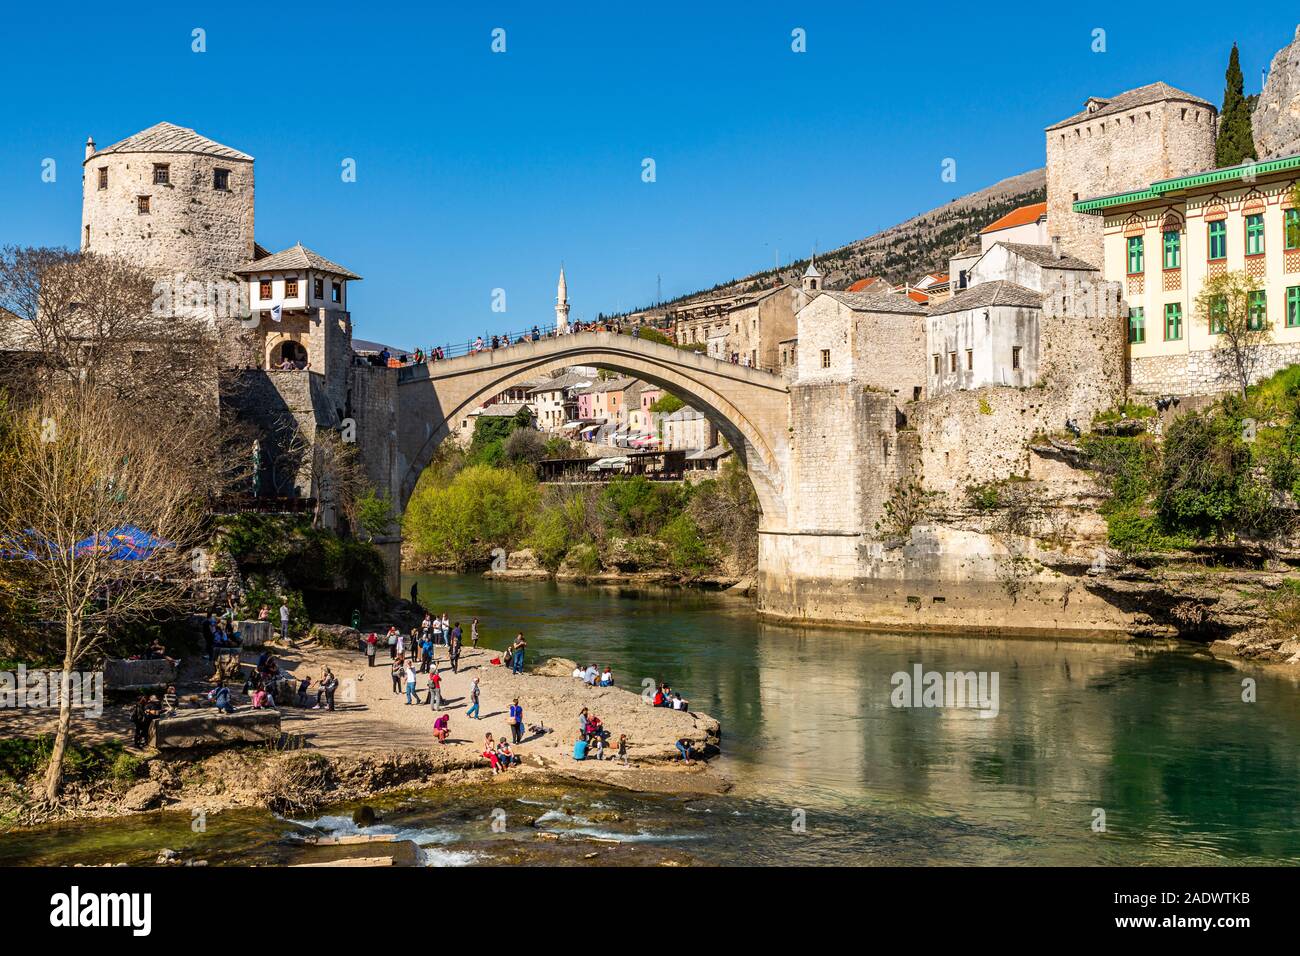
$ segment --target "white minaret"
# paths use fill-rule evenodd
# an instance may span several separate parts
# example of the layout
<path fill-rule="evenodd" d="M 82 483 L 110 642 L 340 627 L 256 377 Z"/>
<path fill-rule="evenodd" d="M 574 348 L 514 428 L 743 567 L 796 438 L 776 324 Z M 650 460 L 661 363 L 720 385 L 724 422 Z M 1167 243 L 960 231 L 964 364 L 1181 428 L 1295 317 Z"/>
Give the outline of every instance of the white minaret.
<path fill-rule="evenodd" d="M 569 330 L 569 304 L 567 294 L 567 285 L 563 265 L 560 271 L 557 289 L 557 302 L 555 307 L 556 317 L 556 334 L 567 334 Z"/>

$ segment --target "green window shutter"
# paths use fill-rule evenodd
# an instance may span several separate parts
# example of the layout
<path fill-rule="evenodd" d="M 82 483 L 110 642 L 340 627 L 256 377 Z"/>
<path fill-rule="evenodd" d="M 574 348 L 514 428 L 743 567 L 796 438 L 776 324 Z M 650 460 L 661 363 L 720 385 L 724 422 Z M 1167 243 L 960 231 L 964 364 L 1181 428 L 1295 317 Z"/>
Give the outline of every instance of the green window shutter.
<path fill-rule="evenodd" d="M 1246 250 L 1246 255 L 1256 255 L 1263 254 L 1265 250 L 1264 237 L 1264 218 L 1262 214 L 1253 214 L 1246 217 L 1246 237 L 1247 241 Z"/>
<path fill-rule="evenodd" d="M 1226 258 L 1226 221 L 1218 220 L 1208 224 L 1208 230 L 1209 260 L 1217 260 Z"/>
<path fill-rule="evenodd" d="M 1250 330 L 1257 331 L 1267 327 L 1267 304 L 1266 293 L 1263 289 L 1249 293 L 1248 316 L 1248 326 Z"/>
<path fill-rule="evenodd" d="M 1130 310 L 1129 325 L 1129 341 L 1133 344 L 1139 344 L 1145 342 L 1145 330 L 1144 307 L 1138 307 Z"/>
<path fill-rule="evenodd" d="M 1300 209 L 1293 209 L 1284 210 L 1284 247 L 1288 250 L 1300 249 Z"/>
<path fill-rule="evenodd" d="M 1210 304 L 1210 334 L 1222 334 L 1225 329 L 1228 305 L 1226 296 L 1217 296 Z"/>
<path fill-rule="evenodd" d="M 1289 327 L 1300 327 L 1300 287 L 1289 287 L 1287 290 L 1286 309 L 1286 325 Z"/>
<path fill-rule="evenodd" d="M 1176 231 L 1167 231 L 1163 233 L 1164 269 L 1176 269 L 1181 267 L 1181 248 L 1180 233 Z"/>
<path fill-rule="evenodd" d="M 1182 337 L 1182 308 L 1180 304 L 1170 303 L 1165 306 L 1165 341 L 1179 341 Z"/>
<path fill-rule="evenodd" d="M 1130 237 L 1127 242 L 1128 256 L 1128 275 L 1140 274 L 1144 272 L 1144 262 L 1143 237 Z"/>

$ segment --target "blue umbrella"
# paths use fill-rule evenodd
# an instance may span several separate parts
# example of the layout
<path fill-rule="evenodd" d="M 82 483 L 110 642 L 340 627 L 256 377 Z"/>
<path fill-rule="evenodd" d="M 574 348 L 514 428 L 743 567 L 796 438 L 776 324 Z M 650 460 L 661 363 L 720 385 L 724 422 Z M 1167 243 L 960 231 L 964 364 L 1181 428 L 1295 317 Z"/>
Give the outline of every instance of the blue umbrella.
<path fill-rule="evenodd" d="M 58 548 L 34 530 L 29 528 L 21 533 L 0 537 L 0 560 L 40 560 L 51 555 Z"/>
<path fill-rule="evenodd" d="M 78 557 L 91 553 L 101 553 L 114 560 L 123 560 L 136 561 L 149 559 L 159 548 L 171 547 L 172 545 L 133 525 L 122 525 L 78 542 L 74 546 L 74 552 Z"/>

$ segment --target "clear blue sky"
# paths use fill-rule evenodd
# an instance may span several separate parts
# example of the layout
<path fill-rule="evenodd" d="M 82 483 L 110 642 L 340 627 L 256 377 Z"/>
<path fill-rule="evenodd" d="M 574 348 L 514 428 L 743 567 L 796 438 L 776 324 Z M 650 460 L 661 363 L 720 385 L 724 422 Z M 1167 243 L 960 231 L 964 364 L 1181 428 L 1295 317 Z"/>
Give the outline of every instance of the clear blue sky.
<path fill-rule="evenodd" d="M 576 318 L 650 303 L 660 274 L 665 298 L 766 267 L 854 240 L 957 196 L 1044 163 L 1043 127 L 1079 109 L 1084 98 L 1163 80 L 1220 104 L 1228 49 L 1239 41 L 1248 93 L 1259 91 L 1260 71 L 1294 34 L 1300 8 L 1278 2 L 1243 6 L 1190 0 L 1164 12 L 1139 4 L 655 3 L 578 4 L 222 3 L 185 14 L 174 4 L 13 4 L 0 35 L 0 78 L 6 93 L 0 137 L 0 244 L 77 244 L 80 220 L 80 163 L 87 134 L 104 146 L 165 119 L 255 155 L 257 240 L 272 251 L 300 242 L 364 275 L 350 297 L 357 336 L 408 347 L 551 321 L 557 270 L 564 261 Z M 491 53 L 491 30 L 505 28 L 507 52 Z M 494 288 L 506 289 L 506 315 L 491 312 Z M 195 27 L 206 29 L 207 53 L 190 51 Z M 41 182 L 41 162 L 57 160 L 57 182 Z M 339 177 L 344 157 L 357 160 L 357 182 Z M 790 50 L 794 28 L 806 30 L 807 53 Z M 941 181 L 941 162 L 957 160 L 957 182 Z M 1091 52 L 1094 28 L 1106 30 L 1106 53 Z M 641 182 L 645 157 L 655 159 L 657 182 Z"/>

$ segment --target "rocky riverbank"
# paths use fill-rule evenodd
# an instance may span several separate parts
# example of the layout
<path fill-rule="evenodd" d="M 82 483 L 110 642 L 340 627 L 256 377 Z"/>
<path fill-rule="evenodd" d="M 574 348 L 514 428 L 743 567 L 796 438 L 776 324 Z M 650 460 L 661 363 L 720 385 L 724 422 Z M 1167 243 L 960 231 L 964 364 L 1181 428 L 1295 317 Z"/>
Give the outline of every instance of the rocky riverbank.
<path fill-rule="evenodd" d="M 340 680 L 335 711 L 282 707 L 282 736 L 275 745 L 163 754 L 144 752 L 136 778 L 75 788 L 58 807 L 31 802 L 11 793 L 0 816 L 21 827 L 55 819 L 119 815 L 161 809 L 217 810 L 260 805 L 282 813 L 298 813 L 391 791 L 472 783 L 489 786 L 526 780 L 541 785 L 561 780 L 583 780 L 645 793 L 719 793 L 727 784 L 703 759 L 683 764 L 674 744 L 688 739 L 694 752 L 705 757 L 719 753 L 721 729 L 717 721 L 705 714 L 650 707 L 638 693 L 617 687 L 590 687 L 571 677 L 572 661 L 515 675 L 493 661 L 501 653 L 485 647 L 465 648 L 458 673 L 451 673 L 444 648 L 439 658 L 445 707 L 428 707 L 425 675 L 420 675 L 420 704 L 406 705 L 404 694 L 393 693 L 386 650 L 373 668 L 357 650 L 324 647 L 316 640 L 303 646 L 272 648 L 282 672 L 316 679 L 327 665 Z M 523 763 L 495 776 L 481 754 L 485 734 L 509 738 L 506 710 L 515 698 L 523 706 L 527 731 L 513 749 Z M 572 759 L 578 714 L 583 707 L 600 717 L 612 736 L 605 761 Z M 444 745 L 433 739 L 431 722 L 439 713 L 449 713 L 451 736 Z M 472 679 L 480 681 L 481 719 L 465 718 Z M 629 737 L 630 766 L 625 767 L 611 758 L 620 733 Z M 335 627 L 318 634 L 348 644 L 360 635 L 348 628 Z M 110 725 L 124 724 L 123 705 L 105 709 Z M 40 727 L 28 723 L 23 733 L 42 732 Z M 236 707 L 247 707 L 242 695 L 236 694 Z"/>

